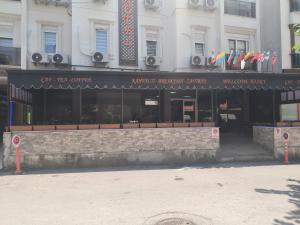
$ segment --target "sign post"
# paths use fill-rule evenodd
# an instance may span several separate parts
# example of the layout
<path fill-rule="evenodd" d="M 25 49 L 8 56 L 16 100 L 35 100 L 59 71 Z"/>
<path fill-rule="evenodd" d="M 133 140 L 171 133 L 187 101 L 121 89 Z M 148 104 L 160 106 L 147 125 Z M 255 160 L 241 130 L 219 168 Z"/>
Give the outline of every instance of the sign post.
<path fill-rule="evenodd" d="M 20 147 L 20 137 L 18 135 L 14 135 L 12 138 L 12 144 L 16 149 L 15 153 L 16 169 L 15 174 L 21 174 L 21 164 L 20 160 L 21 154 L 19 147 Z"/>
<path fill-rule="evenodd" d="M 283 136 L 284 140 L 284 163 L 287 164 L 289 163 L 289 155 L 288 148 L 289 134 L 288 132 L 284 132 Z"/>

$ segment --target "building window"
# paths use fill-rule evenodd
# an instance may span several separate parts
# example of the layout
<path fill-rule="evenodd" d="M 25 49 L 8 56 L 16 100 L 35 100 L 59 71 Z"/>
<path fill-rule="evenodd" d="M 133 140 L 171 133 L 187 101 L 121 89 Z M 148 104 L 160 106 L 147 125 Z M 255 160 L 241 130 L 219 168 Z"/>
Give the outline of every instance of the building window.
<path fill-rule="evenodd" d="M 160 32 L 160 28 L 156 27 L 149 26 L 145 27 L 144 26 L 143 37 L 144 40 L 143 45 L 143 56 L 153 56 L 162 57 L 161 40 Z"/>
<path fill-rule="evenodd" d="M 229 52 L 233 50 L 233 51 L 237 52 L 235 51 L 243 52 L 245 55 L 248 50 L 249 46 L 248 41 L 242 40 L 237 40 L 229 39 L 228 42 L 229 48 Z"/>
<path fill-rule="evenodd" d="M 7 25 L 0 25 L 0 46 L 3 47 L 13 47 L 13 26 Z"/>
<path fill-rule="evenodd" d="M 147 39 L 146 43 L 147 47 L 147 56 L 157 56 L 157 41 L 148 41 Z"/>
<path fill-rule="evenodd" d="M 57 36 L 56 32 L 50 32 L 46 31 L 45 33 L 44 31 L 44 49 L 45 53 L 56 53 L 57 47 Z"/>
<path fill-rule="evenodd" d="M 108 52 L 108 34 L 107 30 L 99 29 L 97 29 L 96 32 L 96 52 L 99 52 L 103 54 L 107 54 Z"/>
<path fill-rule="evenodd" d="M 249 17 L 256 18 L 256 4 L 255 0 L 225 0 L 224 9 L 225 14 L 235 15 Z"/>
<path fill-rule="evenodd" d="M 191 28 L 191 32 L 192 54 L 205 56 L 206 51 L 205 47 L 206 39 L 206 27 L 196 26 L 192 26 Z"/>
<path fill-rule="evenodd" d="M 290 0 L 290 11 L 292 12 L 296 11 L 300 11 L 300 0 Z"/>
<path fill-rule="evenodd" d="M 234 40 L 229 40 L 229 52 L 233 50 L 234 52 L 236 49 L 236 41 Z"/>
<path fill-rule="evenodd" d="M 0 46 L 3 47 L 13 47 L 13 39 L 12 38 L 8 38 L 0 37 Z"/>
<path fill-rule="evenodd" d="M 202 43 L 195 43 L 195 52 L 197 55 L 201 55 L 204 56 L 204 44 Z"/>

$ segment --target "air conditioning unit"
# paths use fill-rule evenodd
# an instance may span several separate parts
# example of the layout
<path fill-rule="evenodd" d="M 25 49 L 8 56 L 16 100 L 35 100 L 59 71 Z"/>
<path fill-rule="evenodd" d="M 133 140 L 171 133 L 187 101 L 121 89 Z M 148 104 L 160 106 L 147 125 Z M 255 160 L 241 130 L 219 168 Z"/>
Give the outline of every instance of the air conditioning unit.
<path fill-rule="evenodd" d="M 35 52 L 37 53 L 33 53 L 31 58 L 33 63 L 40 64 L 49 64 L 50 62 L 48 54 L 42 53 L 41 53 Z"/>
<path fill-rule="evenodd" d="M 160 0 L 144 0 L 144 4 L 146 9 L 158 9 L 160 6 Z"/>
<path fill-rule="evenodd" d="M 191 8 L 198 8 L 203 6 L 203 0 L 189 0 L 188 3 Z"/>
<path fill-rule="evenodd" d="M 206 60 L 204 56 L 200 55 L 192 55 L 191 58 L 191 65 L 194 66 L 204 66 L 206 62 L 204 61 Z"/>
<path fill-rule="evenodd" d="M 64 64 L 64 65 L 69 64 L 69 58 L 68 56 L 63 54 L 57 54 L 59 53 L 55 54 L 52 57 L 51 62 L 57 65 Z"/>
<path fill-rule="evenodd" d="M 205 0 L 205 6 L 204 4 L 205 9 L 211 10 L 215 10 L 217 7 L 217 0 Z"/>
<path fill-rule="evenodd" d="M 146 56 L 145 61 L 146 66 L 156 67 L 160 66 L 160 58 L 156 56 Z"/>
<path fill-rule="evenodd" d="M 108 56 L 103 54 L 100 52 L 95 52 L 92 57 L 92 61 L 95 63 L 99 63 L 102 64 L 100 63 L 104 64 L 109 62 L 108 57 Z"/>

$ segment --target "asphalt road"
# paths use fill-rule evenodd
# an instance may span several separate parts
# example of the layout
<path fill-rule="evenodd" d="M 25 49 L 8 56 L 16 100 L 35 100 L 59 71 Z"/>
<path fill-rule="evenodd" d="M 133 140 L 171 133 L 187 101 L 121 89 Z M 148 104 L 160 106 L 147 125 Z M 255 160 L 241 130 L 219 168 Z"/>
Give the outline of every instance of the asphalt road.
<path fill-rule="evenodd" d="M 17 176 L 5 174 L 0 175 L 0 225 L 155 225 L 184 225 L 188 222 L 177 223 L 173 222 L 180 218 L 198 225 L 293 225 L 300 224 L 300 165 L 262 165 L 229 164 L 219 167 L 164 169 L 109 171 L 71 170 L 62 172 L 54 171 L 45 171 Z"/>

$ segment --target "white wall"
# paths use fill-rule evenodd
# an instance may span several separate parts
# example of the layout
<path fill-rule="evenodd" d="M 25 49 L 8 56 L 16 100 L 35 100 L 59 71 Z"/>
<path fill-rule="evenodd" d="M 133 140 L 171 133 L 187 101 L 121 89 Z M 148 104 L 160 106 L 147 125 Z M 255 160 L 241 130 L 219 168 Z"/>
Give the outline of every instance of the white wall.
<path fill-rule="evenodd" d="M 145 30 L 148 28 L 154 28 L 159 30 L 159 53 L 162 58 L 161 65 L 158 70 L 167 71 L 201 71 L 198 69 L 192 69 L 190 65 L 190 58 L 193 53 L 191 37 L 193 27 L 198 27 L 204 30 L 206 34 L 205 39 L 205 50 L 206 56 L 210 56 L 212 51 L 217 52 L 223 50 L 227 51 L 227 42 L 228 34 L 243 35 L 248 35 L 251 47 L 250 50 L 258 51 L 261 49 L 260 42 L 260 15 L 259 2 L 262 0 L 257 0 L 257 18 L 249 18 L 224 14 L 224 0 L 219 0 L 217 9 L 213 11 L 208 11 L 201 8 L 197 9 L 191 9 L 188 5 L 188 0 L 163 0 L 160 9 L 155 11 L 151 10 L 146 10 L 144 6 L 144 0 L 138 0 L 138 28 L 139 46 L 138 44 L 139 63 L 139 67 L 128 67 L 134 69 L 146 69 L 144 59 L 146 54 L 145 41 Z M 22 38 L 23 58 L 22 68 L 54 69 L 54 66 L 36 66 L 31 63 L 31 56 L 33 52 L 42 52 L 41 45 L 42 40 L 41 33 L 41 24 L 53 24 L 61 27 L 61 41 L 58 47 L 60 53 L 66 54 L 71 56 L 72 60 L 73 69 L 84 70 L 95 70 L 91 57 L 95 50 L 94 45 L 94 41 L 93 24 L 105 24 L 109 26 L 109 34 L 111 40 L 109 48 L 109 68 L 120 68 L 119 63 L 118 11 L 118 0 L 110 0 L 105 4 L 100 1 L 95 2 L 92 0 L 77 0 L 72 2 L 72 16 L 69 16 L 64 7 L 57 7 L 50 5 L 35 4 L 33 0 L 23 0 L 21 5 L 19 1 L 12 4 L 19 4 L 13 11 L 13 6 L 6 4 L 14 1 L 0 0 L 0 19 L 4 11 L 6 12 L 22 14 L 22 27 L 21 22 L 16 26 L 16 30 L 22 30 L 22 35 L 16 35 Z M 21 39 L 17 42 L 21 44 Z"/>
<path fill-rule="evenodd" d="M 51 5 L 46 6 L 41 4 L 36 4 L 32 1 L 28 0 L 27 3 L 27 39 L 27 68 L 38 68 L 31 63 L 31 55 L 36 52 L 43 52 L 42 41 L 42 32 L 41 27 L 44 25 L 50 25 L 57 26 L 59 30 L 58 41 L 58 52 L 71 56 L 72 42 L 71 23 L 72 21 L 65 8 L 66 7 L 58 7 Z M 46 68 L 44 66 L 39 66 L 40 69 Z M 48 65 L 47 69 L 49 69 Z"/>
<path fill-rule="evenodd" d="M 13 29 L 13 46 L 16 47 L 21 47 L 21 2 L 17 1 L 5 0 L 0 0 L 0 25 L 7 25 L 12 27 Z"/>
<path fill-rule="evenodd" d="M 280 15 L 281 21 L 281 44 L 282 50 L 281 54 L 282 58 L 282 69 L 290 69 L 291 67 L 291 58 L 290 53 L 291 53 L 290 34 L 289 26 L 290 22 L 290 9 L 289 2 L 287 1 L 283 1 L 281 0 L 280 3 L 280 7 L 281 17 Z"/>

